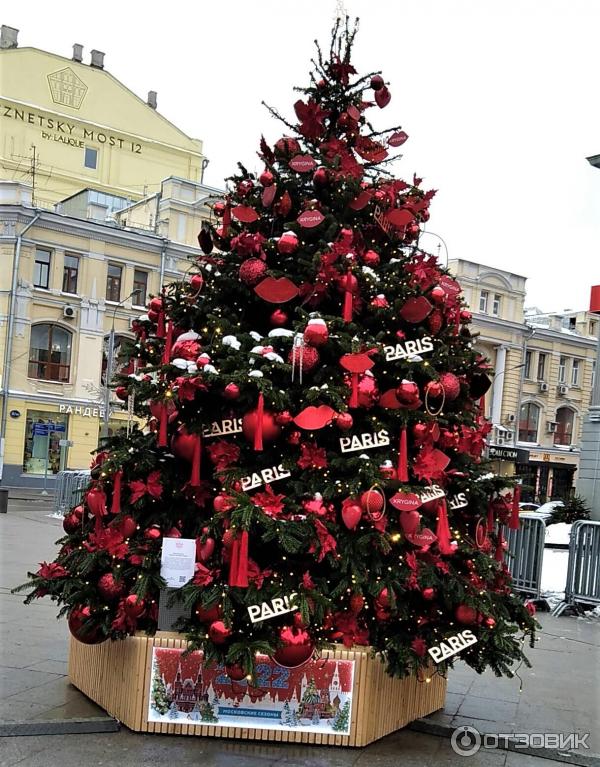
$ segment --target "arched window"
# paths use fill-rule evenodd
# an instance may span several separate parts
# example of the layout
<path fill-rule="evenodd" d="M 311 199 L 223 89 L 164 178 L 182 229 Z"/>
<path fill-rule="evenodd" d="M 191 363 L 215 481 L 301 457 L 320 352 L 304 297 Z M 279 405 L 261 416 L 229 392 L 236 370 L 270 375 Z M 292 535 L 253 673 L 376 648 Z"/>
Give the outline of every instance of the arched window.
<path fill-rule="evenodd" d="M 133 367 L 130 361 L 124 354 L 124 347 L 127 343 L 131 343 L 132 339 L 125 335 L 115 334 L 114 338 L 113 347 L 112 363 L 111 367 L 113 380 L 118 373 L 133 372 Z M 101 379 L 102 387 L 107 385 L 106 376 L 108 365 L 108 353 L 110 342 L 110 336 L 106 335 L 104 339 L 103 347 Z M 127 369 L 131 366 L 131 370 Z"/>
<path fill-rule="evenodd" d="M 28 376 L 32 378 L 50 381 L 68 382 L 70 377 L 70 366 L 72 335 L 69 331 L 57 325 L 47 323 L 32 325 L 31 332 Z"/>
<path fill-rule="evenodd" d="M 518 440 L 522 442 L 538 442 L 538 432 L 540 411 L 540 407 L 532 402 L 524 404 L 521 408 L 520 413 L 518 435 Z"/>
<path fill-rule="evenodd" d="M 573 443 L 574 411 L 568 407 L 562 407 L 557 410 L 556 417 L 557 426 L 554 436 L 554 445 L 570 445 Z"/>

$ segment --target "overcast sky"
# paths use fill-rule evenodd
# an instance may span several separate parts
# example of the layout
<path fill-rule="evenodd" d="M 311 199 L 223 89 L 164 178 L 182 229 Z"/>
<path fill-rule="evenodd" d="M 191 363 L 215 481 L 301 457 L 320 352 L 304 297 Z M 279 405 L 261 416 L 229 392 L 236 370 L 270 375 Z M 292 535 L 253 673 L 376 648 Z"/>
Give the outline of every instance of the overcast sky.
<path fill-rule="evenodd" d="M 598 54 L 600 1 L 589 0 L 345 0 L 346 11 L 362 18 L 353 61 L 359 71 L 381 69 L 393 95 L 389 107 L 375 115 L 379 129 L 400 123 L 410 136 L 396 172 L 407 179 L 416 171 L 429 187 L 438 189 L 428 227 L 444 238 L 451 258 L 465 258 L 528 276 L 528 303 L 548 310 L 587 308 L 590 284 L 600 284 L 600 170 L 592 168 L 584 158 L 600 153 L 600 112 Z M 84 44 L 84 62 L 93 47 L 106 52 L 106 68 L 140 96 L 157 89 L 159 111 L 191 136 L 202 139 L 209 162 L 204 181 L 219 187 L 241 159 L 250 169 L 260 167 L 255 154 L 261 132 L 274 141 L 282 130 L 259 103 L 264 100 L 290 115 L 295 96 L 291 86 L 306 84 L 315 37 L 327 45 L 336 4 L 331 0 L 229 0 L 225 2 L 128 2 L 108 0 L 92 5 L 73 0 L 51 3 L 36 1 L 4 6 L 1 22 L 20 29 L 19 43 L 70 56 L 73 42 Z M 421 241 L 436 252 L 435 238 Z"/>

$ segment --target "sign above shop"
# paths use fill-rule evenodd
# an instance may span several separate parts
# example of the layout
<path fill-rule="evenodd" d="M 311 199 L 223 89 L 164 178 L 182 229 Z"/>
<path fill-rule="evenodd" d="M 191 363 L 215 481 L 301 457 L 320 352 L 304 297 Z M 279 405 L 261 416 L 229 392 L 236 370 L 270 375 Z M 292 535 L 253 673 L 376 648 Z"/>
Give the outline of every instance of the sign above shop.
<path fill-rule="evenodd" d="M 529 460 L 532 462 L 538 462 L 575 465 L 578 463 L 579 457 L 579 453 L 575 453 L 567 452 L 563 453 L 544 451 L 529 451 Z"/>
<path fill-rule="evenodd" d="M 489 445 L 489 458 L 493 460 L 503 460 L 524 463 L 528 461 L 529 453 L 527 450 L 510 446 L 501 446 Z"/>

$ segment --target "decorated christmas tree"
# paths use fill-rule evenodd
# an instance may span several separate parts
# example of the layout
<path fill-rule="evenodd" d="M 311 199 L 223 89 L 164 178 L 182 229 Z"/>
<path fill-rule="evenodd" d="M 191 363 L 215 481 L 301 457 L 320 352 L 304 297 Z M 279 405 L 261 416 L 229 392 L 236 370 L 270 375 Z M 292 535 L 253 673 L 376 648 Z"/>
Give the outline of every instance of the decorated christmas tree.
<path fill-rule="evenodd" d="M 289 120 L 270 110 L 285 126 L 285 134 L 272 145 L 260 140 L 261 171 L 255 174 L 240 165 L 223 199 L 214 203 L 215 223 L 199 233 L 202 254 L 182 281 L 166 285 L 135 325 L 136 341 L 131 351 L 132 372 L 118 380 L 117 395 L 128 401 L 140 422 L 129 434 L 117 433 L 95 457 L 91 483 L 82 502 L 67 515 L 57 558 L 31 575 L 29 600 L 46 594 L 60 603 L 75 637 L 88 644 L 156 629 L 162 540 L 169 537 L 196 538 L 197 561 L 194 578 L 181 591 L 192 615 L 183 628 L 191 644 L 241 678 L 253 669 L 255 653 L 262 651 L 289 668 L 304 663 L 317 648 L 336 642 L 371 646 L 384 657 L 390 674 L 402 675 L 432 664 L 427 651 L 468 627 L 477 641 L 461 650 L 461 657 L 479 672 L 490 666 L 500 675 L 522 659 L 524 640 L 534 641 L 535 621 L 513 590 L 504 558 L 503 524 L 518 525 L 518 499 L 488 469 L 481 457 L 489 427 L 483 417 L 483 397 L 490 384 L 488 364 L 477 351 L 458 284 L 419 243 L 434 194 L 414 175 L 402 180 L 392 172 L 397 149 L 409 138 L 399 125 L 384 130 L 371 124 L 391 101 L 391 92 L 381 73 L 356 74 L 350 57 L 357 27 L 338 22 L 327 55 L 318 47 L 309 84 L 300 90 Z M 248 607 L 278 599 L 295 609 L 250 622 Z M 453 658 L 438 663 L 442 673 Z"/>
<path fill-rule="evenodd" d="M 339 710 L 331 724 L 333 731 L 344 732 L 348 729 L 350 710 L 350 701 L 346 701 L 341 709 Z"/>
<path fill-rule="evenodd" d="M 158 668 L 158 664 L 154 660 L 153 680 L 151 694 L 152 707 L 160 714 L 166 714 L 169 710 L 171 702 L 167 692 L 164 680 Z"/>

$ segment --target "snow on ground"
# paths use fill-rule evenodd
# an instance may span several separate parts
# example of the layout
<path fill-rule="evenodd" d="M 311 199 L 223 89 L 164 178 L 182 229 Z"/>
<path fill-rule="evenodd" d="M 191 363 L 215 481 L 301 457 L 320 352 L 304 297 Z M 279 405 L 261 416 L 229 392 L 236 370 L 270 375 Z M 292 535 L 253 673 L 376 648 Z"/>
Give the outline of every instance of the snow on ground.
<path fill-rule="evenodd" d="M 563 545 L 568 545 L 570 540 L 571 524 L 563 523 L 550 524 L 546 529 L 545 538 L 545 546 L 558 544 Z"/>

